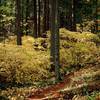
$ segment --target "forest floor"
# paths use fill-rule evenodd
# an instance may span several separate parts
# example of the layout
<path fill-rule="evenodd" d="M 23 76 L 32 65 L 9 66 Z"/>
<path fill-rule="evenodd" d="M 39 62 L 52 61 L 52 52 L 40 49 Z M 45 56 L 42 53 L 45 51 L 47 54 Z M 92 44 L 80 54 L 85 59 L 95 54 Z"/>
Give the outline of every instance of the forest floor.
<path fill-rule="evenodd" d="M 88 32 L 78 33 L 80 32 L 72 32 L 65 29 L 61 29 L 60 32 L 60 54 L 61 74 L 63 79 L 60 83 L 56 84 L 55 85 L 54 68 L 53 70 L 52 68 L 53 72 L 51 72 L 50 65 L 50 33 L 48 32 L 46 38 L 40 38 L 36 39 L 31 36 L 24 36 L 22 37 L 22 41 L 23 45 L 21 46 L 17 46 L 16 43 L 16 36 L 11 36 L 6 39 L 1 41 L 0 44 L 0 100 L 100 100 L 100 78 L 99 80 L 100 74 L 100 38 L 95 34 Z M 14 81 L 19 84 L 13 84 Z M 81 66 L 76 66 L 79 65 Z M 7 85 L 6 87 L 4 86 Z"/>
<path fill-rule="evenodd" d="M 69 74 L 65 76 L 63 81 L 57 84 L 51 85 L 45 87 L 39 88 L 37 88 L 33 86 L 25 88 L 24 87 L 20 88 L 20 87 L 15 88 L 17 87 L 7 88 L 6 90 L 2 90 L 2 92 L 0 89 L 0 95 L 3 95 L 1 96 L 0 96 L 0 100 L 100 100 L 100 78 L 99 80 L 100 75 L 100 71 L 99 67 L 95 67 L 97 66 L 93 67 L 89 67 L 83 68 L 77 71 L 73 72 L 72 72 Z M 7 98 L 12 98 L 10 99 L 5 99 Z"/>
<path fill-rule="evenodd" d="M 79 71 L 73 72 L 68 75 L 65 76 L 63 81 L 59 83 L 58 84 L 43 88 L 37 89 L 33 89 L 31 94 L 27 100 L 87 100 L 88 97 L 84 96 L 82 96 L 82 95 L 86 94 L 85 95 L 91 92 L 92 93 L 95 89 L 96 91 L 100 89 L 100 79 L 99 81 L 97 80 L 100 76 L 100 72 L 99 67 L 95 67 L 97 66 L 93 67 L 81 69 Z M 96 96 L 96 100 L 100 100 L 100 94 Z M 79 96 L 80 93 L 81 96 Z M 83 98 L 85 99 L 82 99 Z"/>

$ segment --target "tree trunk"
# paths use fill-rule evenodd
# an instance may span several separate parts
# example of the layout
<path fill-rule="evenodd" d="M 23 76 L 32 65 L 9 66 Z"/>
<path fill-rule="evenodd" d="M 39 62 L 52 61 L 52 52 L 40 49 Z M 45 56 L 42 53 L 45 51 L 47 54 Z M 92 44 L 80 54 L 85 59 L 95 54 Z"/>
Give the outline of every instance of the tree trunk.
<path fill-rule="evenodd" d="M 58 0 L 52 0 L 50 1 L 51 5 L 51 68 L 52 66 L 55 67 L 55 74 L 57 83 L 59 80 L 60 82 L 61 77 L 60 79 L 60 68 L 59 53 L 59 45 L 60 47 L 59 38 L 59 34 L 58 19 Z"/>
<path fill-rule="evenodd" d="M 44 12 L 43 21 L 43 33 L 47 32 L 46 31 L 46 0 L 44 0 L 44 5 L 43 3 L 44 8 Z"/>
<path fill-rule="evenodd" d="M 48 29 L 49 31 L 49 11 L 50 13 L 49 8 L 49 0 L 44 0 L 44 12 L 43 25 L 43 33 L 45 33 Z"/>
<path fill-rule="evenodd" d="M 47 22 L 46 23 L 46 31 L 49 30 L 49 12 L 50 14 L 49 7 L 49 0 L 47 0 L 47 4 L 45 5 L 47 5 L 46 9 L 47 9 L 46 15 L 47 13 L 46 18 Z"/>
<path fill-rule="evenodd" d="M 17 40 L 17 45 L 22 45 L 22 40 L 21 35 L 22 37 L 21 30 L 21 24 L 20 26 L 21 18 L 21 4 L 20 6 L 21 2 L 20 0 L 16 0 L 16 28 Z"/>
<path fill-rule="evenodd" d="M 76 9 L 76 0 L 72 0 L 72 31 L 76 31 L 76 15 L 75 17 Z"/>
<path fill-rule="evenodd" d="M 26 19 L 25 17 L 26 25 L 26 35 L 28 35 L 28 22 L 29 12 L 28 8 L 29 10 L 29 0 L 26 0 Z"/>
<path fill-rule="evenodd" d="M 38 0 L 38 37 L 41 36 L 41 32 L 40 23 L 40 8 L 41 10 L 40 4 L 40 0 Z"/>
<path fill-rule="evenodd" d="M 67 17 L 68 17 L 68 29 L 71 31 L 76 31 L 76 24 L 75 11 L 76 11 L 75 8 L 76 10 L 75 3 L 76 3 L 75 0 L 71 0 L 69 4 L 69 13 Z"/>
<path fill-rule="evenodd" d="M 37 0 L 34 0 L 34 37 L 37 38 L 38 37 L 37 32 Z"/>
<path fill-rule="evenodd" d="M 96 0 L 96 32 L 100 38 L 100 5 L 99 7 L 100 3 L 99 0 Z"/>

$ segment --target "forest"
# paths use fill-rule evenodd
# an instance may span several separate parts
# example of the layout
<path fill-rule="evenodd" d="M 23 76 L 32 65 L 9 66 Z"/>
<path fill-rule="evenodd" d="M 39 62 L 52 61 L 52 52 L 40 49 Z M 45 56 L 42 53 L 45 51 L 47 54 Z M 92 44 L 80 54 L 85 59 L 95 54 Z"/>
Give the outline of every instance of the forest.
<path fill-rule="evenodd" d="M 100 100 L 100 41 L 100 0 L 0 0 L 0 100 Z"/>

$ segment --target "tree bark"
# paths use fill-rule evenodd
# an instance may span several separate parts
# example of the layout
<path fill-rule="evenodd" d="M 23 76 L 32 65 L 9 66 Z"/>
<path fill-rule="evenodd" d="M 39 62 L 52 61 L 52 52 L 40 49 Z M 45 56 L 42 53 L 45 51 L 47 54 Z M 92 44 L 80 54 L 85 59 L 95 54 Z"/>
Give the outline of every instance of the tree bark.
<path fill-rule="evenodd" d="M 26 35 L 28 35 L 28 22 L 29 12 L 28 8 L 29 10 L 29 0 L 26 0 L 26 19 L 25 17 L 26 25 Z"/>
<path fill-rule="evenodd" d="M 75 11 L 76 7 L 75 6 L 76 1 L 75 0 L 71 0 L 70 3 L 69 9 L 68 20 L 69 18 L 68 23 L 68 29 L 71 31 L 76 31 L 76 22 L 75 13 L 76 9 Z"/>
<path fill-rule="evenodd" d="M 43 33 L 47 32 L 46 31 L 46 0 L 43 1 L 44 5 L 43 3 L 44 8 L 44 12 L 43 21 Z"/>
<path fill-rule="evenodd" d="M 37 0 L 34 0 L 34 38 L 37 38 L 38 37 L 37 32 Z"/>
<path fill-rule="evenodd" d="M 43 24 L 43 33 L 45 33 L 48 29 L 49 31 L 49 12 L 50 14 L 49 7 L 49 0 L 44 0 L 44 11 Z"/>
<path fill-rule="evenodd" d="M 47 11 L 46 15 L 47 13 L 46 18 L 47 16 L 46 20 L 47 18 L 46 26 L 46 30 L 49 30 L 49 12 L 50 14 L 49 7 L 49 0 L 47 0 L 47 9 L 46 7 Z"/>
<path fill-rule="evenodd" d="M 100 38 L 100 5 L 99 7 L 100 3 L 99 0 L 96 0 L 96 32 Z"/>
<path fill-rule="evenodd" d="M 41 32 L 40 23 L 41 22 L 40 19 L 41 18 L 40 15 L 40 8 L 41 10 L 40 4 L 40 0 L 38 0 L 38 37 L 41 36 Z"/>
<path fill-rule="evenodd" d="M 22 40 L 21 35 L 22 37 L 21 30 L 21 24 L 20 26 L 21 22 L 21 4 L 20 6 L 21 2 L 20 0 L 16 0 L 16 28 L 17 40 L 17 45 L 22 45 Z"/>
<path fill-rule="evenodd" d="M 58 18 L 58 0 L 52 0 L 50 1 L 51 5 L 51 68 L 52 66 L 55 67 L 55 70 L 56 82 L 60 81 L 61 77 L 60 79 L 60 68 L 59 53 L 59 48 L 60 44 L 59 41 L 59 33 Z"/>
<path fill-rule="evenodd" d="M 76 31 L 76 20 L 75 16 L 76 10 L 76 0 L 72 0 L 72 26 L 71 31 Z"/>

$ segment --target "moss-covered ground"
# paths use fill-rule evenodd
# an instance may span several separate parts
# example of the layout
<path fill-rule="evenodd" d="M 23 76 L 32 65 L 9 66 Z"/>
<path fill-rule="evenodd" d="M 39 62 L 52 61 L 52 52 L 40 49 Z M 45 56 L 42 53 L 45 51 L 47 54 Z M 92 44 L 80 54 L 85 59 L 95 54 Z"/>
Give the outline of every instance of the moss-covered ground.
<path fill-rule="evenodd" d="M 6 39 L 0 43 L 0 88 L 1 86 L 0 95 L 1 100 L 25 100 L 25 98 L 31 94 L 32 89 L 37 88 L 49 86 L 56 83 L 54 83 L 54 78 L 55 74 L 54 73 L 54 69 L 50 67 L 50 33 L 48 30 L 47 34 L 47 38 L 41 38 L 35 39 L 31 36 L 23 36 L 22 38 L 23 42 L 22 40 L 23 45 L 21 46 L 17 46 L 16 43 L 16 36 L 11 36 Z M 72 78 L 73 82 L 73 83 L 69 85 L 74 85 L 78 82 L 76 80 L 80 80 L 80 75 L 83 75 L 82 78 L 87 81 L 91 79 L 96 75 L 96 71 L 98 75 L 99 68 L 98 70 L 94 69 L 100 67 L 100 38 L 95 34 L 88 32 L 78 33 L 80 32 L 71 32 L 63 28 L 61 29 L 60 30 L 60 62 L 62 79 L 64 79 L 64 76 L 74 72 L 79 72 L 81 73 L 77 74 L 77 79 L 74 77 Z M 90 94 L 89 98 L 93 97 L 94 95 L 95 94 Z M 86 74 L 82 74 L 82 70 L 86 72 Z M 86 70 L 86 69 L 90 69 L 91 70 Z M 87 76 L 90 75 L 89 77 Z M 78 95 L 77 98 L 79 97 Z M 74 99 L 77 100 L 79 99 Z M 91 100 L 93 99 L 88 99 Z"/>

